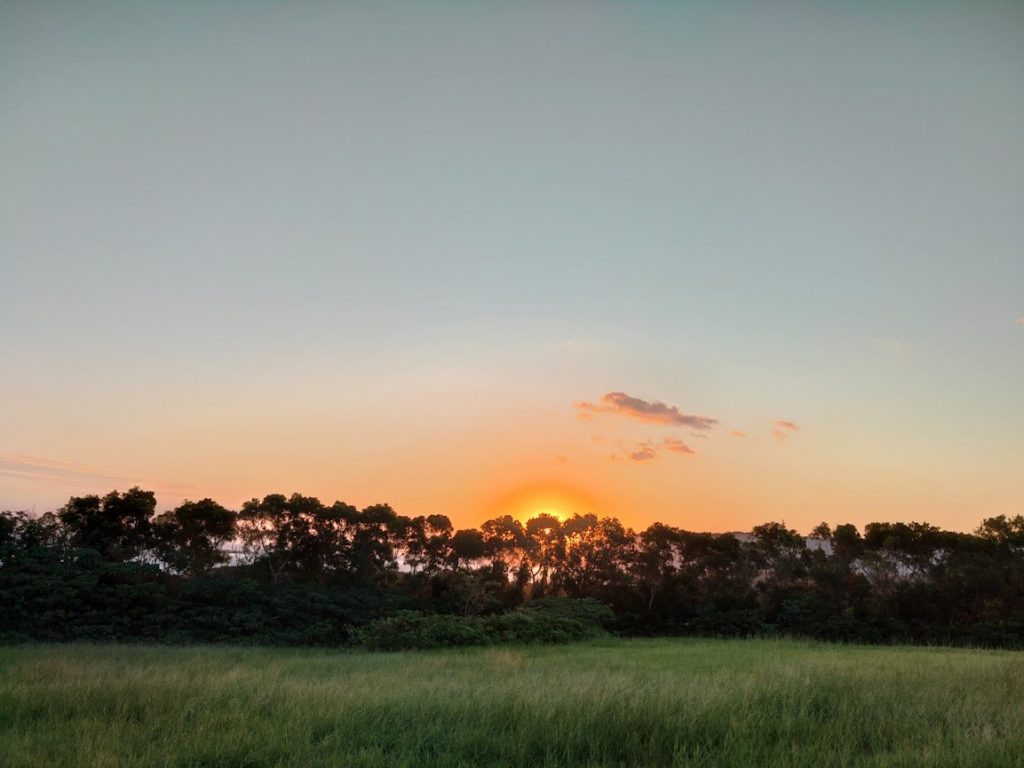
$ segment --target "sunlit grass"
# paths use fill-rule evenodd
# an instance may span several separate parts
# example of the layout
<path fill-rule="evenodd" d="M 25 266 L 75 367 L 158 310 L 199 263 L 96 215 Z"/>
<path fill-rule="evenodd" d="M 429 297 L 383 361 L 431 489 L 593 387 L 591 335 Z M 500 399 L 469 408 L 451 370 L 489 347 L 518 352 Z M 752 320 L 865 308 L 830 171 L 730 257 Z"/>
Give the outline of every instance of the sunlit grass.
<path fill-rule="evenodd" d="M 581 645 L 389 654 L 342 651 L 207 647 L 27 646 L 0 649 L 0 766 L 232 767 L 317 766 L 1024 766 L 1024 655 L 1011 652 L 915 648 L 852 647 L 781 641 L 611 640 Z"/>

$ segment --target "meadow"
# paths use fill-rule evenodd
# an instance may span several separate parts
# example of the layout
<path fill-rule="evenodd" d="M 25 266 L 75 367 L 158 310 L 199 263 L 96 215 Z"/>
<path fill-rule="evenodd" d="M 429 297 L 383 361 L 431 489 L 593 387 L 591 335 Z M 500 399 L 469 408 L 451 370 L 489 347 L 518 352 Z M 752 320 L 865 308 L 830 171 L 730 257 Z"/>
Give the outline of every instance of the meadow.
<path fill-rule="evenodd" d="M 0 648 L 0 764 L 6 767 L 233 768 L 447 766 L 1024 766 L 1024 654 L 943 648 L 847 646 L 780 640 L 611 639 L 564 646 L 500 647 L 386 654 L 347 650 L 89 645 L 28 645 Z"/>

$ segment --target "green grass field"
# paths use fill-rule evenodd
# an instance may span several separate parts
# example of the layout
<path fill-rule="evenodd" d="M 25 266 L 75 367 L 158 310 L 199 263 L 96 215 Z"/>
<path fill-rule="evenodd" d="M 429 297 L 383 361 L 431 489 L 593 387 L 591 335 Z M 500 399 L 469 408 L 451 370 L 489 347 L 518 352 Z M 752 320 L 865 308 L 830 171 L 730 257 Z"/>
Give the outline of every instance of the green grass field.
<path fill-rule="evenodd" d="M 609 640 L 582 645 L 385 654 L 344 651 L 207 647 L 31 646 L 0 648 L 0 763 L 4 766 L 250 768 L 332 766 L 814 766 L 1024 766 L 1024 653 L 946 649 L 855 647 L 784 641 Z"/>

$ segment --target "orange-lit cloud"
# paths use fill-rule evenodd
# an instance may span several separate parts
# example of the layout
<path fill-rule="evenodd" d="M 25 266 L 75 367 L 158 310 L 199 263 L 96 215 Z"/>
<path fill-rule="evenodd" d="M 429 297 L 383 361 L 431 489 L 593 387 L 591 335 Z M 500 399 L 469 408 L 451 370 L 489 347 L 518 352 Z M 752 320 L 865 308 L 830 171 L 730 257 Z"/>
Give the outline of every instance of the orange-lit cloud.
<path fill-rule="evenodd" d="M 574 404 L 583 416 L 595 413 L 611 413 L 642 421 L 659 424 L 689 427 L 693 429 L 706 431 L 718 424 L 718 420 L 714 418 L 683 413 L 678 407 L 668 405 L 659 401 L 648 401 L 620 392 L 609 392 L 602 396 L 598 405 L 588 401 L 580 401 Z"/>
<path fill-rule="evenodd" d="M 646 462 L 658 459 L 662 450 L 678 454 L 693 454 L 694 452 L 685 442 L 678 438 L 669 437 L 657 444 L 646 442 L 637 443 L 633 449 L 626 451 L 623 455 L 613 454 L 610 458 L 614 460 L 625 459 L 636 462 Z"/>
<path fill-rule="evenodd" d="M 734 430 L 730 433 L 733 437 L 740 438 L 744 438 L 746 437 L 746 433 L 742 431 L 738 430 Z"/>
<path fill-rule="evenodd" d="M 664 440 L 661 447 L 665 450 L 676 453 L 688 454 L 692 454 L 695 452 L 684 442 L 678 438 L 670 437 Z"/>
<path fill-rule="evenodd" d="M 779 442 L 785 441 L 792 433 L 800 430 L 802 428 L 796 423 L 789 420 L 774 420 L 772 434 Z"/>
<path fill-rule="evenodd" d="M 658 458 L 657 450 L 653 446 L 648 443 L 642 443 L 637 446 L 635 450 L 631 451 L 628 456 L 631 461 L 642 462 L 653 460 Z"/>

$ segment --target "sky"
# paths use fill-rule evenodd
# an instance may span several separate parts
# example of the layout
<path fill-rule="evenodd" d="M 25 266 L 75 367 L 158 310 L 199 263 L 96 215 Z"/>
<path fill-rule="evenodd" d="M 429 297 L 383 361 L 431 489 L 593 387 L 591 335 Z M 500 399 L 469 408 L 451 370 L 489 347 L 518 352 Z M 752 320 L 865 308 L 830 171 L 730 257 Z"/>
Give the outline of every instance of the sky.
<path fill-rule="evenodd" d="M 295 491 L 361 506 L 387 501 L 402 515 L 446 514 L 463 527 L 503 514 L 595 512 L 641 528 L 656 520 L 694 530 L 735 531 L 774 519 L 806 532 L 818 522 L 920 521 L 970 531 L 986 516 L 1024 513 L 1024 6 L 1011 2 L 354 2 L 0 3 L 0 508 L 50 511 L 72 496 L 138 485 L 156 491 L 161 508 L 208 495 L 231 507 L 266 493 Z"/>

